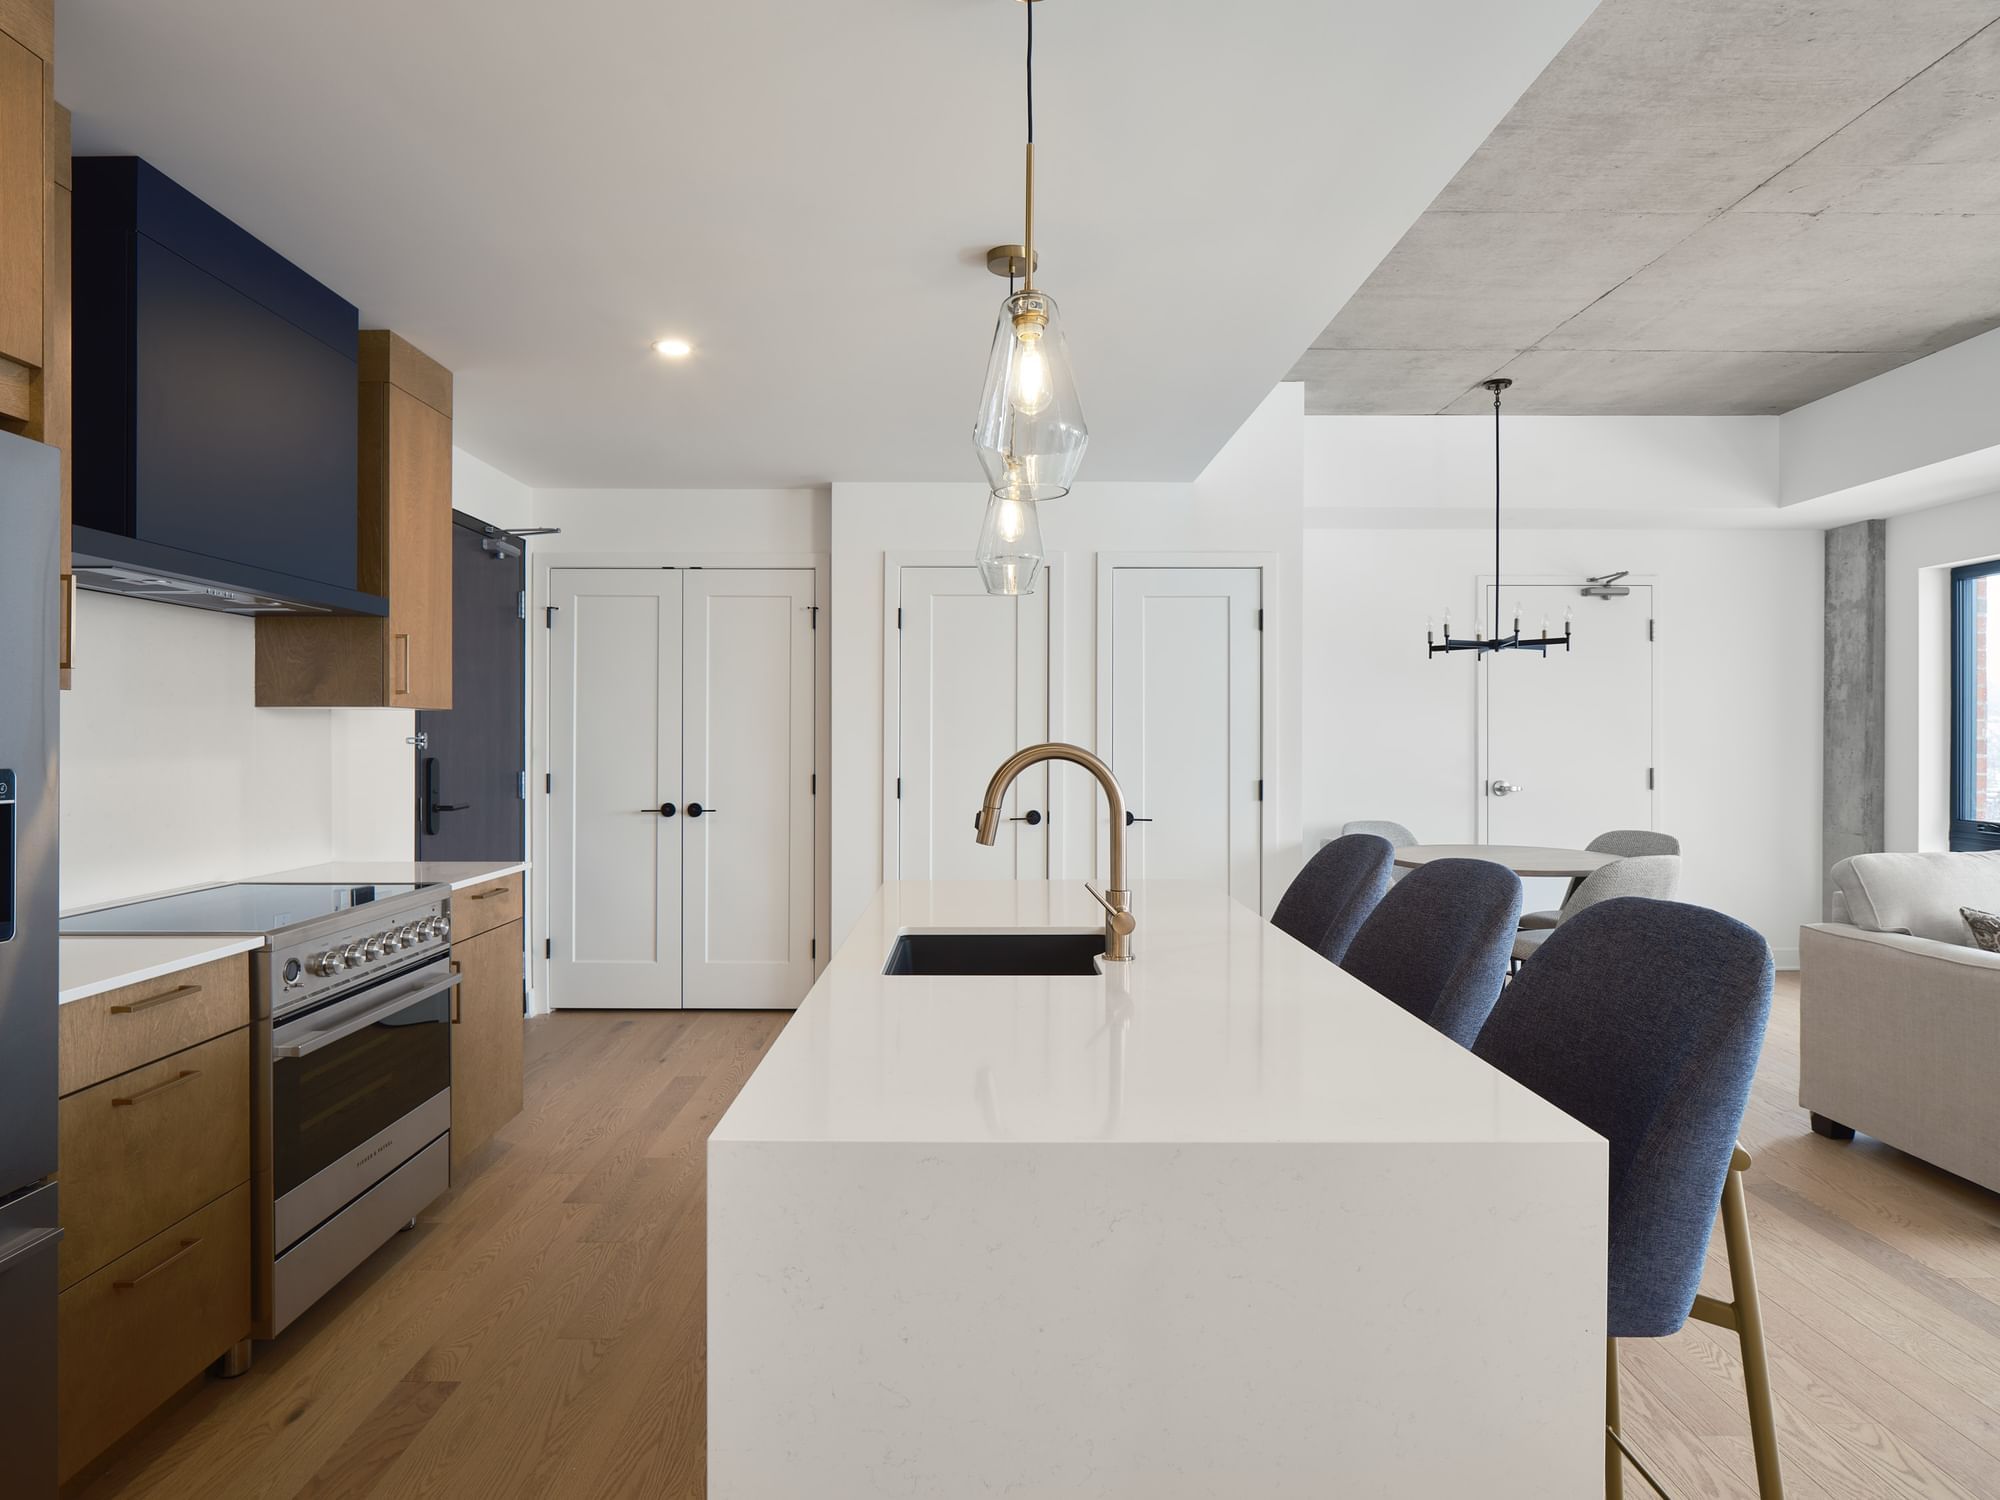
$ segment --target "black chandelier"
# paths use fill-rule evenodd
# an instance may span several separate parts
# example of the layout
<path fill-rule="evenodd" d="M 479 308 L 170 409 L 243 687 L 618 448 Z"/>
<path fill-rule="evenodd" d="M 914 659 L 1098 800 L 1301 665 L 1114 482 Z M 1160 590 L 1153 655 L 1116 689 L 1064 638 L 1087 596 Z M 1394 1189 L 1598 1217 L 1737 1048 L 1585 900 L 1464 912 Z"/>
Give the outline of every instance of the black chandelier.
<path fill-rule="evenodd" d="M 1428 656 L 1459 651 L 1471 651 L 1482 654 L 1504 650 L 1534 651 L 1546 656 L 1550 647 L 1559 645 L 1568 652 L 1571 642 L 1569 613 L 1566 609 L 1563 634 L 1559 637 L 1548 636 L 1546 616 L 1539 637 L 1527 638 L 1522 637 L 1517 603 L 1510 634 L 1489 639 L 1478 633 L 1471 639 L 1451 637 L 1449 610 L 1444 615 L 1444 639 L 1440 642 L 1428 626 L 1426 634 Z M 1501 395 L 1514 382 L 1503 377 L 1486 380 L 1482 384 L 1493 396 L 1494 422 L 1494 610 L 1497 622 L 1500 606 L 1500 514 L 1501 492 L 1500 469 L 1500 429 Z"/>

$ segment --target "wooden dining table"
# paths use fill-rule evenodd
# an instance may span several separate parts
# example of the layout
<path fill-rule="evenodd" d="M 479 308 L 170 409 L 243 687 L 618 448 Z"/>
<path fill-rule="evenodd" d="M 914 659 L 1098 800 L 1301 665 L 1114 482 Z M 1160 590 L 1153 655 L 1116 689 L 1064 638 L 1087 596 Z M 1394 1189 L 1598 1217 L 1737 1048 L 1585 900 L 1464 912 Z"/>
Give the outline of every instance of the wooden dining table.
<path fill-rule="evenodd" d="M 1395 865 L 1412 869 L 1441 859 L 1478 859 L 1501 864 L 1524 878 L 1583 877 L 1619 859 L 1620 855 L 1557 847 L 1495 844 L 1415 844 L 1395 850 Z"/>

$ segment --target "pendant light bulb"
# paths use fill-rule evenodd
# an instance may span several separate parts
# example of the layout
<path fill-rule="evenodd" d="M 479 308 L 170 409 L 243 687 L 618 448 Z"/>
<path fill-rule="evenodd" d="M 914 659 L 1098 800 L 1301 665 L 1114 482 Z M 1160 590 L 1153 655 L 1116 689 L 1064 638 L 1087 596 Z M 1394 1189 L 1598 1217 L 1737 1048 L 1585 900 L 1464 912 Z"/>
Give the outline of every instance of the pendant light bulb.
<path fill-rule="evenodd" d="M 1016 344 L 1009 380 L 1008 401 L 1011 408 L 1021 416 L 1036 417 L 1047 408 L 1053 396 L 1053 385 L 1048 359 L 1042 348 L 1042 325 L 1017 320 L 1014 333 Z"/>
<path fill-rule="evenodd" d="M 1027 526 L 1026 508 L 1031 503 L 996 496 L 995 531 L 998 540 L 1009 543 L 1021 541 Z"/>

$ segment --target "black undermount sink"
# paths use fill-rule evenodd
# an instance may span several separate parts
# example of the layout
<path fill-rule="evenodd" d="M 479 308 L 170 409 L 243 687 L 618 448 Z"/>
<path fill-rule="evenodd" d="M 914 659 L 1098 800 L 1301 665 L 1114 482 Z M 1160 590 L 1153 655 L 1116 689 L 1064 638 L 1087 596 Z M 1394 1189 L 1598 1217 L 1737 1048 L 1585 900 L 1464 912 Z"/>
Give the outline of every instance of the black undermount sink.
<path fill-rule="evenodd" d="M 1093 961 L 1105 952 L 1106 941 L 1103 932 L 971 933 L 925 932 L 900 934 L 891 950 L 882 973 L 889 975 L 932 976 L 961 975 L 1012 976 L 1094 976 L 1099 972 Z"/>

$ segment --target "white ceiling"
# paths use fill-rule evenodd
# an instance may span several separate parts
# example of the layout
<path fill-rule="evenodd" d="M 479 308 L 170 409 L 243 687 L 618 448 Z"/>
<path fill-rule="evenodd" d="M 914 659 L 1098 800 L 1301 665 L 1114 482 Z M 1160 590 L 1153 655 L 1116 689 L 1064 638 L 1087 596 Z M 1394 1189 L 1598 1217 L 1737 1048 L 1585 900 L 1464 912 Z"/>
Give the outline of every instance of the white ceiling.
<path fill-rule="evenodd" d="M 969 430 L 1001 284 L 982 269 L 986 246 L 1019 237 L 1022 7 L 1011 0 L 596 0 L 562 7 L 516 0 L 350 0 L 328 5 L 245 0 L 64 0 L 59 9 L 57 95 L 74 110 L 79 152 L 138 153 L 361 306 L 365 326 L 392 326 L 457 371 L 460 445 L 533 485 L 738 486 L 977 477 Z M 1053 0 L 1036 10 L 1042 280 L 1062 305 L 1093 437 L 1086 478 L 1186 479 L 1201 469 L 1490 131 L 1591 9 L 1591 0 L 1237 0 Z M 646 347 L 670 332 L 695 340 L 696 358 L 669 366 Z"/>

